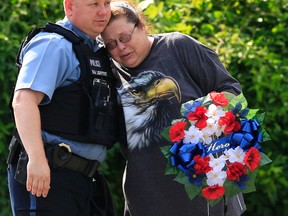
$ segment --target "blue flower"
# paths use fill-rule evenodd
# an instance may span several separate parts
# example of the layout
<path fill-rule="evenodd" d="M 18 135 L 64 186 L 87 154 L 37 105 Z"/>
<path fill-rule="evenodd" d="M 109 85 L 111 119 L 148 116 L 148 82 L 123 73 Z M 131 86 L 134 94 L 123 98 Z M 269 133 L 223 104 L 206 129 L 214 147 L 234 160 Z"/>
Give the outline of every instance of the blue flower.
<path fill-rule="evenodd" d="M 238 181 L 235 181 L 235 183 L 239 188 L 239 189 L 243 190 L 246 189 L 246 185 L 247 181 L 251 180 L 250 179 L 250 176 L 246 175 L 244 175 L 240 177 Z"/>
<path fill-rule="evenodd" d="M 242 105 L 239 101 L 232 110 L 233 113 L 238 120 L 241 119 L 246 119 L 247 114 L 249 113 L 249 109 L 247 108 L 246 108 L 242 110 Z"/>
<path fill-rule="evenodd" d="M 196 174 L 194 168 L 193 171 L 188 170 L 190 171 L 186 173 L 186 176 L 188 176 L 188 180 L 190 184 L 193 184 L 199 186 L 202 184 L 202 181 L 205 176 L 205 174 L 198 174 L 198 175 Z"/>
<path fill-rule="evenodd" d="M 195 109 L 199 106 L 201 105 L 201 101 L 197 100 L 195 101 L 191 104 L 192 103 L 187 103 L 183 105 L 185 107 L 187 111 L 184 113 L 184 117 L 188 117 L 186 116 L 191 112 L 195 112 Z"/>

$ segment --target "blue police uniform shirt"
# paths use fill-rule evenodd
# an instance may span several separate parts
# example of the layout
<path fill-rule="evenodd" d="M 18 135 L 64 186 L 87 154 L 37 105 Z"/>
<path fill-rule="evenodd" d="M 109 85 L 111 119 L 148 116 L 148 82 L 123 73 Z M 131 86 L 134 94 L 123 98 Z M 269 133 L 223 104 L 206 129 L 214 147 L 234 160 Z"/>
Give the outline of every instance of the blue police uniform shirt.
<path fill-rule="evenodd" d="M 22 66 L 19 73 L 16 85 L 15 90 L 24 89 L 30 89 L 44 93 L 44 98 L 40 105 L 46 104 L 50 102 L 56 88 L 67 85 L 76 80 L 80 77 L 80 71 L 79 62 L 72 48 L 72 44 L 61 35 L 54 33 L 41 32 L 34 37 L 24 48 L 21 55 Z M 79 142 L 63 138 L 49 133 L 45 131 L 42 131 L 42 136 L 43 142 L 53 145 L 56 145 L 60 143 L 64 143 L 69 144 L 74 153 L 85 158 L 93 160 L 103 161 L 106 155 L 107 150 L 106 146 L 89 143 L 84 144 Z M 96 52 L 101 46 L 96 39 L 91 40 L 89 36 L 79 30 L 71 23 L 67 17 L 56 23 L 73 31 L 84 39 L 85 43 Z"/>

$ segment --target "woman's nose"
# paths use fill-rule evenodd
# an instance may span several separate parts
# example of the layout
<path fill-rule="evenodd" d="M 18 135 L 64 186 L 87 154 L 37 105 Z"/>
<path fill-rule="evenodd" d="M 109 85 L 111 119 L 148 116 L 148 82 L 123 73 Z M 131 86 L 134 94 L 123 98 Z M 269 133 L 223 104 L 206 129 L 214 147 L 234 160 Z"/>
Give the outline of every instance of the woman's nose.
<path fill-rule="evenodd" d="M 119 50 L 123 50 L 127 47 L 126 43 L 123 43 L 119 41 L 117 41 L 117 47 Z"/>

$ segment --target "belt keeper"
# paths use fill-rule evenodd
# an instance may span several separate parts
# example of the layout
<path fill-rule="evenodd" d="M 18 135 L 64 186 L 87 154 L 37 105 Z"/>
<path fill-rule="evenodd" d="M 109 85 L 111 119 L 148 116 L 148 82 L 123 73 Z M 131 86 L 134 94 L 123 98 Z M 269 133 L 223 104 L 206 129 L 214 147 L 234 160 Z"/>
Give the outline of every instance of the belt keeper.
<path fill-rule="evenodd" d="M 89 167 L 88 165 L 85 171 L 86 174 L 87 172 L 86 176 L 88 176 L 90 178 L 94 177 L 98 169 L 99 162 L 97 161 L 93 161 L 93 163 L 89 164 Z"/>

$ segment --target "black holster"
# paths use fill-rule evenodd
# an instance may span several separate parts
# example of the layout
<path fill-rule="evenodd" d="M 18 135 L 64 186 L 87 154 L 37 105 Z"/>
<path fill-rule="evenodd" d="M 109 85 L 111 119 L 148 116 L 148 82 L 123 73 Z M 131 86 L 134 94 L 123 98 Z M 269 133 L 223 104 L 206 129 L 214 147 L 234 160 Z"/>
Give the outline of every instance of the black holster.
<path fill-rule="evenodd" d="M 16 171 L 14 177 L 15 180 L 20 183 L 24 185 L 26 185 L 27 175 L 27 170 L 28 156 L 22 145 L 15 136 L 13 136 L 9 145 L 9 152 L 7 160 L 7 164 L 16 165 L 17 163 Z"/>
<path fill-rule="evenodd" d="M 19 156 L 19 157 L 14 178 L 16 181 L 23 185 L 26 185 L 27 177 L 27 172 L 28 156 L 26 152 L 26 151 L 22 150 Z"/>
<path fill-rule="evenodd" d="M 9 164 L 16 165 L 18 161 L 18 160 L 22 147 L 20 142 L 18 142 L 17 138 L 14 136 L 13 135 L 9 145 L 9 151 L 7 159 L 7 164 Z"/>

